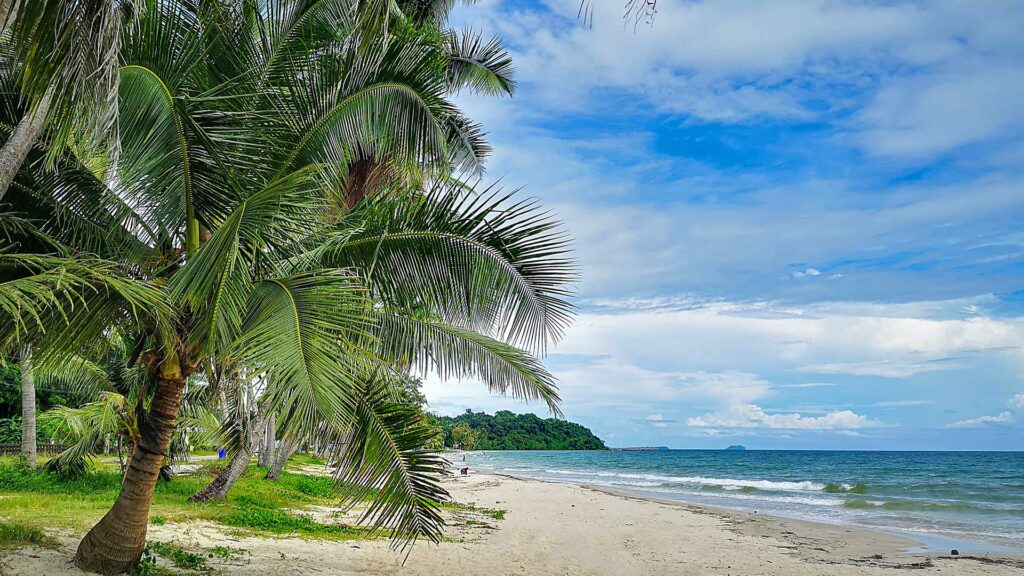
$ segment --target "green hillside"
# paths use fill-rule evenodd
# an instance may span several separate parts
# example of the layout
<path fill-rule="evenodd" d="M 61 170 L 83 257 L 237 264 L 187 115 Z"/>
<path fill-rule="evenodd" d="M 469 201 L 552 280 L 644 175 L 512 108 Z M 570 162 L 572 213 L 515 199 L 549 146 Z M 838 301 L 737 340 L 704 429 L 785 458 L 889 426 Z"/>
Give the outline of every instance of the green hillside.
<path fill-rule="evenodd" d="M 602 450 L 607 449 L 603 441 L 582 425 L 552 418 L 542 419 L 533 414 L 518 415 L 508 411 L 500 411 L 492 416 L 482 412 L 477 413 L 468 411 L 456 417 L 435 417 L 437 425 L 445 430 L 445 446 L 465 449 L 488 450 Z"/>

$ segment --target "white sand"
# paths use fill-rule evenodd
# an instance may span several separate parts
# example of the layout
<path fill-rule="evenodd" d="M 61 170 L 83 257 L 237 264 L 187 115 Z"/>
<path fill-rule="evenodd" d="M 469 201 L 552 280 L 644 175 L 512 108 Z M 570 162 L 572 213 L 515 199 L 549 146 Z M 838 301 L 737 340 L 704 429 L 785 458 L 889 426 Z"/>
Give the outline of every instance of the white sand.
<path fill-rule="evenodd" d="M 450 514 L 449 540 L 437 546 L 417 544 L 406 563 L 382 541 L 338 542 L 238 537 L 210 524 L 152 526 L 150 539 L 203 547 L 226 546 L 248 550 L 243 560 L 209 562 L 221 573 L 235 575 L 310 575 L 389 574 L 434 576 L 535 575 L 728 575 L 831 576 L 892 574 L 916 567 L 914 574 L 995 575 L 1024 575 L 1024 561 L 1017 559 L 990 559 L 901 553 L 914 542 L 876 532 L 646 500 L 579 487 L 478 474 L 448 482 L 447 486 L 457 501 L 508 511 L 504 521 L 467 513 Z M 76 541 L 70 534 L 58 550 L 22 549 L 8 554 L 0 563 L 0 574 L 49 575 L 80 574 L 69 565 Z"/>

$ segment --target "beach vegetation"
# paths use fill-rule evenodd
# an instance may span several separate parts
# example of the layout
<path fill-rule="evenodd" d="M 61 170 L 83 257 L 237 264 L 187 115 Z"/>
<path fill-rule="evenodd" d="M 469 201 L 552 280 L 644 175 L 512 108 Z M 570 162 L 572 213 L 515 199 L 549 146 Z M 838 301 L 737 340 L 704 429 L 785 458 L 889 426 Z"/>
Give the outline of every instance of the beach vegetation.
<path fill-rule="evenodd" d="M 60 475 L 3 465 L 0 480 L 15 513 L 89 529 L 75 553 L 78 568 L 105 573 L 128 572 L 143 558 L 149 517 L 210 519 L 243 529 L 350 537 L 355 528 L 321 524 L 278 503 L 282 498 L 310 502 L 329 493 L 320 483 L 289 481 L 283 459 L 312 437 L 338 448 L 341 466 L 332 496 L 365 503 L 368 529 L 403 542 L 441 538 L 442 460 L 430 447 L 437 435 L 418 408 L 401 400 L 399 391 L 411 371 L 478 377 L 492 391 L 540 401 L 557 415 L 559 400 L 552 375 L 537 360 L 573 317 L 570 284 L 577 278 L 563 229 L 538 206 L 494 187 L 466 185 L 481 174 L 488 149 L 481 129 L 451 101 L 460 90 L 506 96 L 514 90 L 511 61 L 498 41 L 447 28 L 448 3 L 275 0 L 257 4 L 237 0 L 152 2 L 16 0 L 0 64 L 0 129 L 23 160 L 0 167 L 0 352 L 12 355 L 32 347 L 32 374 L 49 374 L 90 397 L 60 413 L 74 450 L 50 461 Z M 188 437 L 213 421 L 236 460 L 213 479 L 218 497 L 206 503 L 187 501 L 212 481 L 207 473 L 168 481 L 168 465 L 188 450 Z M 268 435 L 288 447 L 271 468 L 279 481 L 267 482 L 248 465 L 259 427 L 269 420 Z M 122 468 L 88 465 L 109 435 L 126 441 Z"/>
<path fill-rule="evenodd" d="M 478 513 L 496 520 L 503 520 L 508 510 L 497 508 L 476 507 L 475 502 L 462 503 L 452 501 L 441 504 L 443 508 L 461 511 Z"/>
<path fill-rule="evenodd" d="M 192 474 L 159 481 L 156 485 L 149 524 L 160 525 L 199 520 L 212 522 L 248 533 L 267 536 L 290 534 L 308 538 L 343 540 L 366 537 L 372 532 L 368 527 L 338 522 L 325 523 L 313 519 L 307 511 L 319 507 L 337 507 L 340 503 L 339 488 L 332 478 L 284 471 L 276 483 L 263 480 L 263 470 L 251 465 L 238 483 L 231 497 L 222 501 L 203 503 L 190 502 L 188 497 L 207 481 L 208 475 L 201 468 Z M 116 463 L 96 464 L 85 474 L 70 478 L 42 469 L 28 469 L 12 457 L 0 458 L 0 491 L 8 505 L 2 516 L 14 526 L 39 529 L 46 527 L 76 530 L 86 529 L 98 520 L 116 499 L 121 487 L 121 474 Z M 371 493 L 365 502 L 369 503 L 376 493 Z"/>
<path fill-rule="evenodd" d="M 28 545 L 43 546 L 51 546 L 55 543 L 52 538 L 48 536 L 42 528 L 36 525 L 0 520 L 0 550 Z"/>
<path fill-rule="evenodd" d="M 178 544 L 173 542 L 167 543 L 156 541 L 147 543 L 147 547 L 156 555 L 168 559 L 172 564 L 178 568 L 194 572 L 210 574 L 214 571 L 207 564 L 207 559 L 205 555 L 190 551 Z"/>

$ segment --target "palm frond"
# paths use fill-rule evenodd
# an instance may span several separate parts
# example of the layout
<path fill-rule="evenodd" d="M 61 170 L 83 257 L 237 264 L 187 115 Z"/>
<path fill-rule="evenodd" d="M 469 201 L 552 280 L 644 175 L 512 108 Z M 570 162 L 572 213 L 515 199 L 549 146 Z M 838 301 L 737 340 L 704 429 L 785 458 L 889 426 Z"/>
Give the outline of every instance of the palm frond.
<path fill-rule="evenodd" d="M 244 200 L 193 257 L 183 266 L 170 282 L 169 289 L 174 296 L 190 305 L 203 329 L 195 332 L 204 339 L 198 342 L 206 352 L 228 349 L 238 336 L 245 313 L 245 307 L 255 281 L 261 273 L 270 275 L 276 270 L 260 270 L 271 265 L 266 253 L 276 250 L 281 251 L 311 231 L 322 218 L 323 203 L 315 195 L 316 184 L 311 178 L 311 169 L 291 173 L 286 177 L 273 182 L 261 191 Z"/>
<path fill-rule="evenodd" d="M 446 70 L 451 92 L 456 93 L 464 88 L 477 92 L 494 96 L 501 95 L 513 95 L 515 88 L 514 71 L 511 58 L 502 45 L 499 37 L 493 37 L 485 42 L 481 33 L 468 30 L 464 30 L 460 33 L 451 30 L 448 34 L 449 60 Z"/>
<path fill-rule="evenodd" d="M 173 338 L 172 327 L 176 313 L 159 282 L 134 279 L 122 272 L 115 263 L 101 260 L 7 253 L 0 255 L 0 268 L 20 270 L 25 274 L 0 284 L 0 313 L 8 317 L 0 326 L 0 347 L 9 346 L 22 340 L 35 342 L 40 350 L 40 362 L 49 354 L 66 355 L 87 346 L 101 338 L 105 331 L 119 321 L 143 323 L 170 342 Z"/>
<path fill-rule="evenodd" d="M 554 378 L 537 359 L 525 351 L 475 332 L 420 315 L 384 310 L 378 314 L 378 338 L 381 343 L 383 357 L 399 365 L 418 366 L 422 372 L 434 370 L 442 379 L 470 377 L 479 378 L 492 393 L 507 394 L 510 390 L 514 398 L 543 401 L 554 415 L 561 415 L 560 402 Z"/>
<path fill-rule="evenodd" d="M 371 489 L 377 491 L 362 519 L 378 530 L 390 529 L 395 546 L 409 546 L 419 537 L 425 537 L 434 542 L 439 542 L 444 524 L 437 505 L 448 498 L 448 493 L 438 484 L 437 479 L 443 471 L 443 459 L 427 447 L 435 434 L 414 406 L 393 401 L 389 385 L 385 379 L 375 378 L 365 382 L 356 407 L 354 423 L 344 434 L 347 443 L 337 475 L 344 497 L 361 501 Z"/>
<path fill-rule="evenodd" d="M 70 141 L 77 140 L 79 146 L 99 144 L 116 131 L 118 68 L 123 31 L 134 19 L 139 3 L 125 3 L 106 0 L 16 0 L 10 4 L 14 17 L 10 27 L 13 45 L 21 63 L 21 91 L 33 109 L 45 98 L 50 101 L 49 123 L 53 144 L 50 160 Z"/>
<path fill-rule="evenodd" d="M 370 303 L 364 290 L 354 277 L 338 272 L 329 272 L 263 280 L 255 285 L 248 303 L 248 309 L 239 339 L 232 350 L 232 357 L 255 373 L 266 373 L 268 384 L 260 401 L 282 416 L 278 419 L 285 423 L 281 431 L 285 437 L 299 438 L 304 431 L 315 430 L 322 423 L 340 426 L 351 420 L 357 400 L 356 376 L 362 372 L 362 361 L 354 348 L 367 336 L 370 325 Z"/>
<path fill-rule="evenodd" d="M 132 398 L 113 392 L 101 392 L 98 400 L 76 408 L 57 406 L 41 414 L 39 418 L 40 422 L 50 424 L 54 427 L 58 441 L 71 442 L 71 446 L 46 463 L 48 469 L 66 475 L 78 475 L 85 471 L 89 458 L 99 450 L 105 438 L 109 435 L 129 435 L 136 427 L 134 404 Z"/>
<path fill-rule="evenodd" d="M 534 201 L 513 201 L 510 195 L 492 187 L 476 195 L 453 184 L 441 184 L 422 197 L 388 197 L 366 204 L 339 224 L 339 232 L 314 251 L 323 264 L 358 267 L 384 301 L 406 308 L 424 306 L 446 322 L 483 333 L 542 352 L 548 344 L 557 340 L 573 315 L 573 307 L 564 299 L 572 295 L 571 284 L 576 278 L 575 266 L 569 257 L 569 242 L 558 222 L 539 209 Z"/>

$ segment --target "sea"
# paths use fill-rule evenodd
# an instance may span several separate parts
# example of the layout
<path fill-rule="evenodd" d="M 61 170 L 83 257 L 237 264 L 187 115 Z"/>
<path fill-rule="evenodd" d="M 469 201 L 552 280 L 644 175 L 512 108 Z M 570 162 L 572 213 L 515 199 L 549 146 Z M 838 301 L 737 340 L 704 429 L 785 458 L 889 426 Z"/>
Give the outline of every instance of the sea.
<path fill-rule="evenodd" d="M 653 450 L 649 451 L 495 451 L 467 453 L 467 463 L 479 471 L 505 474 L 517 477 L 594 486 L 632 494 L 794 518 L 869 528 L 906 536 L 922 544 L 918 551 L 950 551 L 1024 553 L 1024 452 L 974 452 Z"/>

